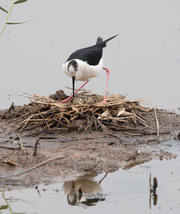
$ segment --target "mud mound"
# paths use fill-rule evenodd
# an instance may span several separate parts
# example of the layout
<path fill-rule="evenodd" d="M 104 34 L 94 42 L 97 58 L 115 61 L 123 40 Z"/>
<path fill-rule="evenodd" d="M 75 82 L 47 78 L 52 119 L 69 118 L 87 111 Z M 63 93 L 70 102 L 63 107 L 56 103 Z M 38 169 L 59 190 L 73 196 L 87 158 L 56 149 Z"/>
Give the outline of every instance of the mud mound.
<path fill-rule="evenodd" d="M 179 148 L 180 114 L 176 114 L 165 110 L 157 110 L 156 107 L 148 108 L 142 106 L 146 100 L 127 100 L 123 95 L 109 95 L 106 103 L 102 103 L 103 96 L 98 95 L 85 91 L 79 94 L 71 102 L 65 103 L 57 101 L 68 97 L 61 91 L 57 91 L 54 95 L 47 97 L 35 95 L 24 95 L 30 99 L 30 104 L 15 107 L 13 103 L 8 110 L 0 111 L 0 179 L 0 190 L 14 188 L 32 186 L 42 183 L 48 184 L 54 182 L 61 182 L 65 180 L 72 180 L 78 175 L 83 176 L 96 175 L 102 172 L 111 172 L 116 170 L 120 167 L 128 168 L 152 159 L 169 159 L 177 157 L 172 152 L 172 148 Z"/>
<path fill-rule="evenodd" d="M 3 118 L 7 118 L 11 117 L 11 121 L 16 123 L 14 130 L 20 132 L 29 131 L 33 134 L 38 134 L 42 132 L 50 133 L 56 131 L 63 132 L 67 131 L 68 132 L 75 130 L 81 132 L 92 131 L 90 130 L 102 131 L 105 129 L 109 129 L 131 133 L 148 134 L 154 132 L 158 133 L 158 123 L 156 115 L 156 107 L 144 107 L 140 105 L 141 102 L 145 102 L 148 100 L 127 100 L 122 94 L 113 95 L 109 95 L 107 99 L 107 103 L 102 103 L 103 96 L 92 93 L 88 91 L 84 91 L 76 96 L 71 102 L 65 103 L 59 101 L 67 97 L 61 89 L 53 95 L 49 97 L 25 94 L 26 97 L 30 99 L 30 103 L 21 107 L 15 109 L 12 105 L 9 110 L 4 113 Z"/>

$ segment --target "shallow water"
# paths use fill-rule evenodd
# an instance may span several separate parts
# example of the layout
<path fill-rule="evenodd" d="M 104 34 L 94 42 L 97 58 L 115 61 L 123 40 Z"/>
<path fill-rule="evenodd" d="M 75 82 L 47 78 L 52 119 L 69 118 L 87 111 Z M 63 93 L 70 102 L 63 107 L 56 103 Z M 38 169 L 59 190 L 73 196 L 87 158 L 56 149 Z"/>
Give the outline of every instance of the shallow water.
<path fill-rule="evenodd" d="M 37 17 L 37 19 L 22 25 L 8 25 L 0 41 L 0 109 L 8 108 L 14 101 L 16 105 L 30 102 L 27 98 L 20 97 L 16 95 L 25 92 L 32 94 L 37 94 L 47 96 L 57 90 L 62 89 L 67 93 L 72 93 L 65 86 L 71 87 L 71 80 L 62 71 L 62 64 L 69 56 L 74 51 L 83 47 L 89 46 L 95 43 L 98 36 L 102 36 L 105 39 L 118 33 L 118 37 L 108 43 L 107 47 L 104 50 L 104 66 L 110 69 L 110 77 L 108 89 L 110 93 L 118 93 L 127 94 L 129 99 L 148 99 L 153 105 L 158 104 L 159 108 L 177 109 L 180 105 L 179 95 L 180 87 L 179 81 L 180 59 L 180 26 L 179 22 L 180 18 L 180 1 L 156 0 L 147 1 L 137 0 L 128 0 L 130 1 L 117 0 L 104 2 L 103 0 L 86 2 L 82 0 L 77 0 L 72 2 L 55 0 L 51 4 L 49 1 L 40 0 L 36 1 L 28 1 L 25 3 L 14 6 L 9 22 L 17 22 L 31 19 Z M 86 89 L 91 90 L 96 93 L 103 94 L 105 86 L 106 76 L 103 71 L 98 77 L 92 80 L 87 84 Z M 6 13 L 0 11 L 0 30 L 6 18 Z M 0 0 L 0 6 L 4 7 L 8 10 L 10 6 L 7 0 Z M 76 86 L 79 87 L 83 82 L 78 82 Z"/>
<path fill-rule="evenodd" d="M 92 177 L 79 178 L 73 181 L 68 181 L 63 183 L 59 183 L 48 185 L 41 185 L 35 188 L 22 189 L 20 190 L 6 191 L 0 194 L 0 213 L 4 214 L 9 213 L 11 208 L 12 213 L 39 213 L 37 214 L 46 213 L 92 213 L 92 212 L 96 213 L 100 212 L 107 213 L 113 212 L 114 213 L 137 213 L 141 214 L 148 213 L 160 213 L 167 214 L 172 213 L 176 214 L 179 213 L 180 207 L 180 167 L 179 163 L 180 159 L 158 161 L 156 160 L 139 165 L 127 170 L 121 169 L 113 173 L 103 173 L 94 178 Z M 150 194 L 149 189 L 149 174 L 151 173 L 153 177 L 157 177 L 158 182 L 157 195 Z M 80 186 L 82 190 L 82 197 L 78 197 L 77 194 Z"/>

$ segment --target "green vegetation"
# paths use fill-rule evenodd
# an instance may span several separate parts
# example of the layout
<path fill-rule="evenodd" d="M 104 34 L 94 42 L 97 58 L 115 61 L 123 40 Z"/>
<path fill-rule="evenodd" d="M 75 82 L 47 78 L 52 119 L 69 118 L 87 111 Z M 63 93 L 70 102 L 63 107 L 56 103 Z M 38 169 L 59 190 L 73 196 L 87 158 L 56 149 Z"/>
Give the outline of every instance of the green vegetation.
<path fill-rule="evenodd" d="M 31 20 L 20 22 L 8 22 L 9 17 L 11 13 L 12 9 L 14 5 L 26 2 L 28 0 L 16 0 L 18 1 L 12 0 L 11 3 L 9 10 L 10 11 L 8 11 L 1 6 L 0 5 L 0 10 L 8 14 L 7 15 L 7 16 L 4 24 L 0 33 L 0 38 L 1 38 L 4 31 L 6 27 L 6 25 L 19 24 L 21 24 L 29 21 Z"/>

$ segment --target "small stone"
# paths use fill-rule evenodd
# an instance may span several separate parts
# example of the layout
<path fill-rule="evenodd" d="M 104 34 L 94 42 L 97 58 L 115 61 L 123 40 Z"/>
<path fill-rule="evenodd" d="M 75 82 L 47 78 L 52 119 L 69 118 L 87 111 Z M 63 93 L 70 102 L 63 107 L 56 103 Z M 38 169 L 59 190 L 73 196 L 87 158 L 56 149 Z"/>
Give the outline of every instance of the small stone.
<path fill-rule="evenodd" d="M 138 155 L 142 153 L 141 152 L 140 150 L 137 150 L 137 153 Z"/>

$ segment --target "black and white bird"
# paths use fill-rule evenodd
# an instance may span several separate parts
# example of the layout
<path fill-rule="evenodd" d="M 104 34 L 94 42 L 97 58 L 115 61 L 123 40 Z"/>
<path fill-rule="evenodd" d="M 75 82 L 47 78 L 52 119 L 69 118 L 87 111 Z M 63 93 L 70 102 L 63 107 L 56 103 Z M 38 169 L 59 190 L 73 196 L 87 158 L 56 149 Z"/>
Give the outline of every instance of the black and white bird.
<path fill-rule="evenodd" d="M 102 57 L 103 53 L 103 48 L 106 47 L 106 43 L 117 36 L 116 34 L 115 36 L 103 41 L 104 40 L 100 37 L 97 38 L 97 41 L 95 45 L 85 48 L 80 49 L 72 53 L 69 57 L 63 64 L 63 69 L 66 74 L 67 75 L 72 78 L 73 94 L 66 99 L 61 102 L 66 102 L 74 96 L 82 87 L 88 83 L 90 79 L 96 77 L 100 73 L 102 69 L 106 70 L 107 74 L 106 86 L 104 99 L 103 102 L 106 103 L 107 85 L 108 85 L 109 71 L 107 68 L 103 67 L 103 61 Z M 75 85 L 75 81 L 86 81 L 81 87 L 74 92 Z"/>

